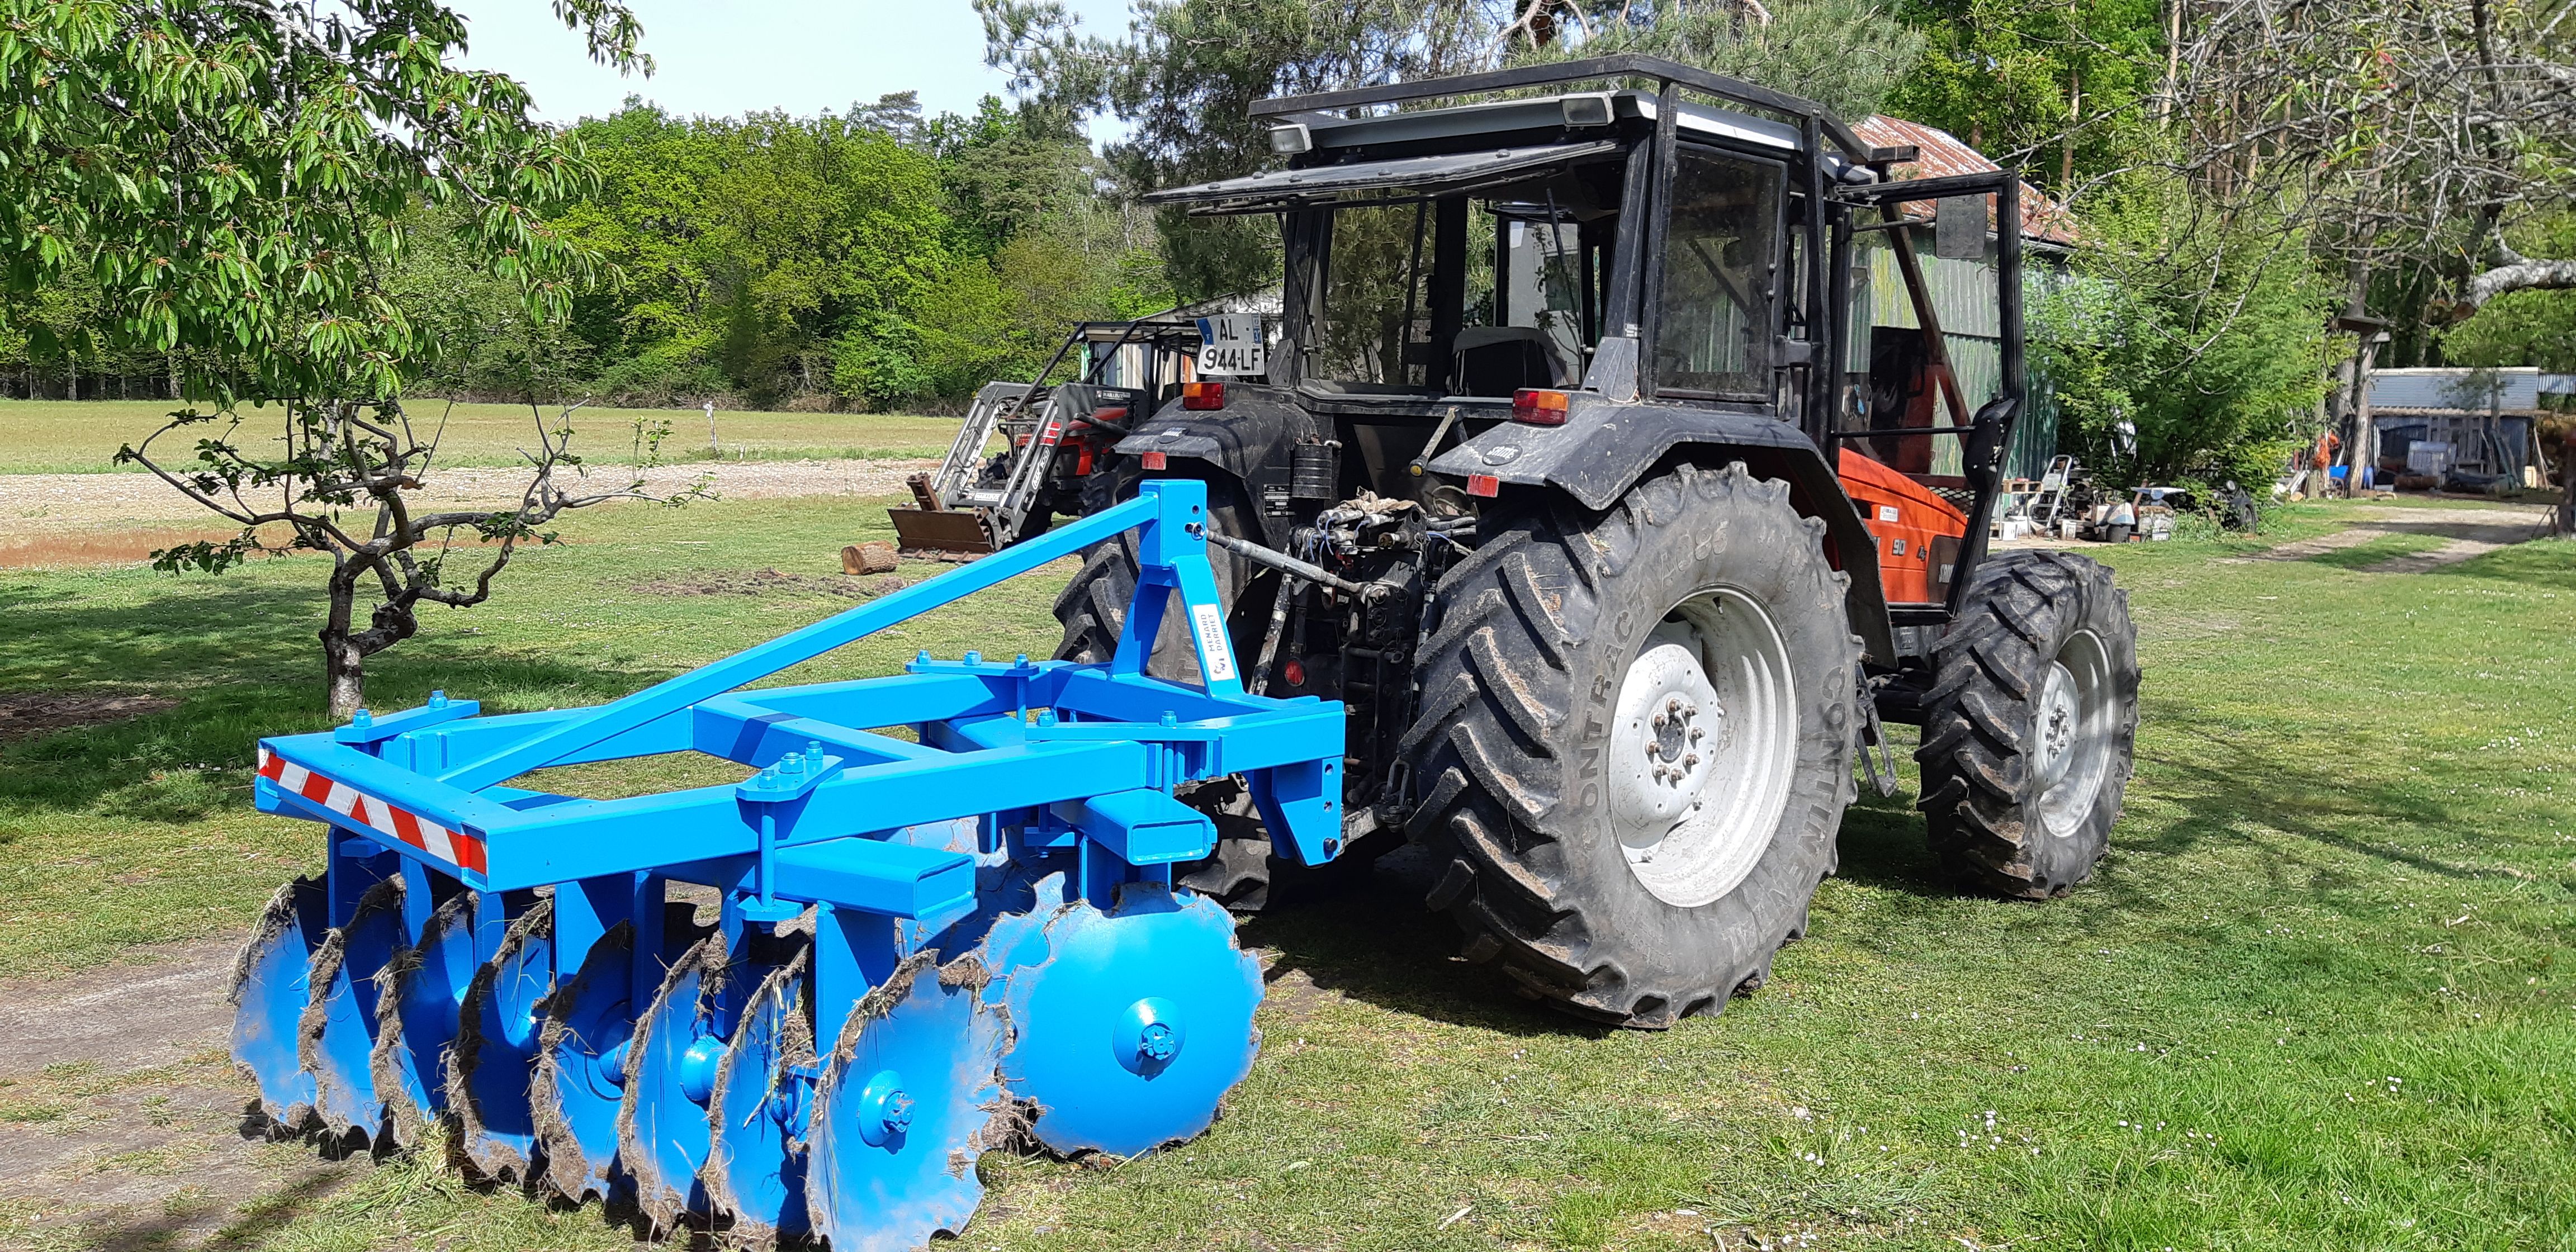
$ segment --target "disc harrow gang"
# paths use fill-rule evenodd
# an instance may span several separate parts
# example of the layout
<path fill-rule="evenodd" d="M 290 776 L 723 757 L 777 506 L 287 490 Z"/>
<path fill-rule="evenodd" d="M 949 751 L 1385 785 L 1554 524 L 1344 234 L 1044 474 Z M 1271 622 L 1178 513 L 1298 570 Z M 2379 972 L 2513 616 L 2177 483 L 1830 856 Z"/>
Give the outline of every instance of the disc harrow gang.
<path fill-rule="evenodd" d="M 1203 485 L 1175 479 L 1108 511 L 598 708 L 495 716 L 438 692 L 421 708 L 259 744 L 259 809 L 325 823 L 325 872 L 281 887 L 236 963 L 233 1050 L 280 1129 L 412 1146 L 443 1125 L 456 1162 L 482 1175 L 530 1182 L 570 1201 L 628 1199 L 658 1228 L 711 1230 L 740 1245 L 819 1236 L 837 1249 L 912 1249 L 967 1225 L 982 1198 L 976 1158 L 999 1146 L 1130 1156 L 1199 1134 L 1254 1060 L 1262 980 L 1219 904 L 1173 886 L 1171 866 L 1207 856 L 1217 837 L 1210 819 L 1172 797 L 1182 784 L 1238 776 L 1286 853 L 1317 865 L 1339 855 L 1343 709 L 1338 704 L 1244 693 L 1205 554 Z M 1144 569 L 1115 659 L 1104 664 L 916 658 L 900 676 L 740 692 L 744 685 L 1133 528 Z M 606 802 L 510 786 L 532 769 L 694 750 L 747 768 L 745 781 Z M 1162 616 L 1176 600 L 1202 680 L 1185 685 L 1145 674 Z"/>

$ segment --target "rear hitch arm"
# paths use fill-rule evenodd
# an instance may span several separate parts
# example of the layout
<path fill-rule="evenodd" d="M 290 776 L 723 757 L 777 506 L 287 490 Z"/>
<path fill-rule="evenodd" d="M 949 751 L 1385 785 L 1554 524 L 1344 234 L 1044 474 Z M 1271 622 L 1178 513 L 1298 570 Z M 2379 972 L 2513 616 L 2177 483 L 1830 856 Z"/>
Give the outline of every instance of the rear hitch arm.
<path fill-rule="evenodd" d="M 1217 532 L 1211 528 L 1206 534 L 1207 541 L 1247 559 L 1293 577 L 1322 584 L 1356 597 L 1369 597 L 1375 584 L 1363 584 L 1342 578 L 1318 566 L 1266 547 Z"/>

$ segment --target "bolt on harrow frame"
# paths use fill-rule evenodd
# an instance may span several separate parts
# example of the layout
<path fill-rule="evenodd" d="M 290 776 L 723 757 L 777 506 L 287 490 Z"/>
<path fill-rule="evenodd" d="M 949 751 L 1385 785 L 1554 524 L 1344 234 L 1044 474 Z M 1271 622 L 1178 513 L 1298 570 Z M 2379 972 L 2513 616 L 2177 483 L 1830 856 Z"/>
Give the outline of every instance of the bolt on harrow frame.
<path fill-rule="evenodd" d="M 436 1121 L 478 1171 L 540 1183 L 569 1198 L 627 1197 L 661 1226 L 716 1226 L 739 1240 L 812 1233 L 840 1248 L 911 1248 L 964 1225 L 980 1198 L 974 1155 L 1024 1137 L 1051 1151 L 1135 1154 L 1202 1131 L 1257 1050 L 1258 965 L 1236 947 L 1223 909 L 1172 886 L 1170 866 L 1209 854 L 1214 825 L 1171 794 L 1178 784 L 1239 774 L 1281 843 L 1312 864 L 1340 854 L 1344 709 L 1338 703 L 1248 695 L 1241 686 L 1207 557 L 1204 485 L 1172 479 L 1115 508 L 597 708 L 484 717 L 475 701 L 454 700 L 259 744 L 258 809 L 327 824 L 327 871 L 280 890 L 236 967 L 234 1051 L 280 1126 L 412 1141 Z M 1134 528 L 1144 570 L 1113 661 L 1100 663 L 915 659 L 900 676 L 741 691 L 744 686 Z M 688 751 L 756 769 L 744 782 L 611 800 L 579 799 L 505 784 L 534 769 Z M 1193 687 L 1144 674 L 1162 617 L 1177 600 L 1204 680 Z M 671 885 L 716 895 L 712 926 Z"/>

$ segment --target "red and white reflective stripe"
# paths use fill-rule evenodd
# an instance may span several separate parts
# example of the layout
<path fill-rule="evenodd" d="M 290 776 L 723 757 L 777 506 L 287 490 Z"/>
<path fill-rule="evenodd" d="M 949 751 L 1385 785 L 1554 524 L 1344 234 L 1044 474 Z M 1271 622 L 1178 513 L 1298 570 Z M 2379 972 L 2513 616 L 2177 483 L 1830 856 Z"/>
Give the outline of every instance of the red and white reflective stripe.
<path fill-rule="evenodd" d="M 436 858 L 480 874 L 486 867 L 484 843 L 475 836 L 448 828 L 293 763 L 263 747 L 259 751 L 259 775 L 317 805 L 351 818 L 354 822 L 393 837 Z"/>

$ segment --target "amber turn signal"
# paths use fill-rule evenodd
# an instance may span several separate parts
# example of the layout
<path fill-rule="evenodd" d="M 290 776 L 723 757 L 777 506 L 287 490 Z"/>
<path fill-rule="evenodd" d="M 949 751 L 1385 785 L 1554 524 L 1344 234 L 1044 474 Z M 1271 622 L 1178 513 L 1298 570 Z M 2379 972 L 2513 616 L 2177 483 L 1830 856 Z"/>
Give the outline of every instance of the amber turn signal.
<path fill-rule="evenodd" d="M 1225 403 L 1225 384 L 1218 382 L 1189 382 L 1182 385 L 1183 409 L 1188 410 L 1215 410 L 1223 408 Z"/>
<path fill-rule="evenodd" d="M 1526 424 L 1553 426 L 1563 424 L 1567 418 L 1569 403 L 1568 394 L 1562 391 L 1545 389 L 1520 389 L 1514 393 L 1512 413 L 1513 420 Z"/>

